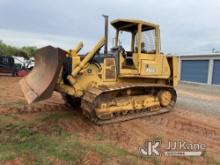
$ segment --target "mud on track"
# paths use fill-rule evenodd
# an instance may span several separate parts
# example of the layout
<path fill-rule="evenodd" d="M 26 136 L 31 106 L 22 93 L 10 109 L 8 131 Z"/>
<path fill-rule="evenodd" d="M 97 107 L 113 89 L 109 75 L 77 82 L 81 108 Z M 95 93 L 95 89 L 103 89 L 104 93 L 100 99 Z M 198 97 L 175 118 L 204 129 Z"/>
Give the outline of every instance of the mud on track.
<path fill-rule="evenodd" d="M 162 156 L 157 158 L 161 164 L 173 164 L 177 163 L 186 164 L 215 164 L 219 163 L 220 157 L 220 117 L 217 115 L 208 115 L 198 112 L 199 107 L 189 107 L 192 109 L 184 109 L 187 102 L 180 101 L 172 112 L 157 116 L 148 117 L 110 125 L 98 126 L 95 125 L 83 117 L 77 108 L 71 108 L 66 105 L 60 94 L 55 92 L 51 98 L 43 102 L 30 105 L 27 105 L 18 84 L 18 78 L 8 77 L 0 77 L 0 114 L 14 113 L 24 117 L 26 116 L 30 117 L 38 113 L 58 111 L 56 112 L 65 112 L 72 116 L 71 120 L 60 119 L 59 124 L 69 132 L 78 132 L 82 140 L 93 140 L 98 133 L 103 134 L 107 140 L 113 144 L 121 147 L 132 153 L 138 153 L 138 147 L 143 145 L 145 140 L 159 139 L 162 140 L 162 145 L 164 148 L 168 141 L 182 140 L 191 143 L 201 143 L 207 145 L 206 155 L 197 158 L 187 157 L 166 157 Z M 190 91 L 179 89 L 179 94 L 184 101 L 184 98 L 190 99 L 201 93 L 196 93 L 193 95 L 191 89 Z M 206 102 L 210 102 L 211 94 L 206 97 L 204 92 L 199 99 L 204 104 Z M 217 99 L 219 101 L 220 97 L 215 95 L 214 98 L 213 105 Z M 138 163 L 138 164 L 142 164 L 142 157 Z M 191 108 L 196 108 L 196 112 Z"/>

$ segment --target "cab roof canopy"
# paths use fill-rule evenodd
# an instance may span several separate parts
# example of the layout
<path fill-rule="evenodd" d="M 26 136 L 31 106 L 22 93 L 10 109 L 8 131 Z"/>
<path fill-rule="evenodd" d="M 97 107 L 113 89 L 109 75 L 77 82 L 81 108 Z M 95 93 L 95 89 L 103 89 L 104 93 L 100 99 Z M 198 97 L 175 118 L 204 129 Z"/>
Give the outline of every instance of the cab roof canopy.
<path fill-rule="evenodd" d="M 143 20 L 138 20 L 122 19 L 117 19 L 113 21 L 112 20 L 111 24 L 115 29 L 120 30 L 126 31 L 130 32 L 138 30 L 137 29 L 138 24 L 142 24 L 142 31 L 145 31 L 155 29 L 159 27 L 159 25 L 154 24 L 142 21 Z"/>

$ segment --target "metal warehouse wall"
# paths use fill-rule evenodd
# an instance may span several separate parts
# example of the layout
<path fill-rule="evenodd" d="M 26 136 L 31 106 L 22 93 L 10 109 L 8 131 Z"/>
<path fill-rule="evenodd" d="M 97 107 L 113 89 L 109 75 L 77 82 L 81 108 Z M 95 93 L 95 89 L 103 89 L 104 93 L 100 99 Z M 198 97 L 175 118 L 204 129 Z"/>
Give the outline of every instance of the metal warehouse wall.
<path fill-rule="evenodd" d="M 181 75 L 181 80 L 195 82 L 203 83 L 207 83 L 208 79 L 208 69 L 209 61 L 207 60 L 183 60 L 182 63 Z"/>
<path fill-rule="evenodd" d="M 214 60 L 213 74 L 212 83 L 215 84 L 220 84 L 220 60 Z"/>
<path fill-rule="evenodd" d="M 190 55 L 180 56 L 180 71 L 181 75 L 180 76 L 182 81 L 190 82 L 207 84 L 212 85 L 220 85 L 220 54 L 213 54 L 203 55 L 199 54 L 201 55 Z"/>

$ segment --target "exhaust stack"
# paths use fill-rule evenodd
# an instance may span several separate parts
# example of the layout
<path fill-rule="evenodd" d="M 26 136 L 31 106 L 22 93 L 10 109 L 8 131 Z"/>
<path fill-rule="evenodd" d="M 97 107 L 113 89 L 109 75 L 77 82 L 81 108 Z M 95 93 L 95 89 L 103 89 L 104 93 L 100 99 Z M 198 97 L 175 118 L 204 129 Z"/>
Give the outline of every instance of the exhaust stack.
<path fill-rule="evenodd" d="M 103 16 L 105 20 L 105 36 L 106 42 L 104 48 L 104 54 L 107 54 L 108 52 L 108 24 L 109 20 L 108 22 L 109 16 L 105 15 L 103 15 Z"/>

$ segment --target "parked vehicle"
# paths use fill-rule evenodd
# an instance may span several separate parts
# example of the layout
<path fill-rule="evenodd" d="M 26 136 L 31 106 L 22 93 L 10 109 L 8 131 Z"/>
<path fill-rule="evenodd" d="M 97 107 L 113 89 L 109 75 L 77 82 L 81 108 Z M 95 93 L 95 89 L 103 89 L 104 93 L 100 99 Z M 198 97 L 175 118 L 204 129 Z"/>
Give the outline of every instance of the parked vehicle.
<path fill-rule="evenodd" d="M 33 57 L 29 59 L 25 59 L 24 57 L 13 56 L 15 63 L 16 64 L 18 64 L 22 66 L 22 68 L 27 70 L 28 72 L 28 70 L 32 70 L 35 65 L 35 59 Z"/>
<path fill-rule="evenodd" d="M 16 65 L 14 62 L 14 58 L 9 56 L 0 56 L 0 74 L 9 74 L 14 76 L 18 73 L 17 72 L 21 67 L 21 65 Z"/>
<path fill-rule="evenodd" d="M 29 70 L 32 70 L 35 65 L 35 59 L 33 57 L 28 60 L 25 60 L 24 67 Z"/>

